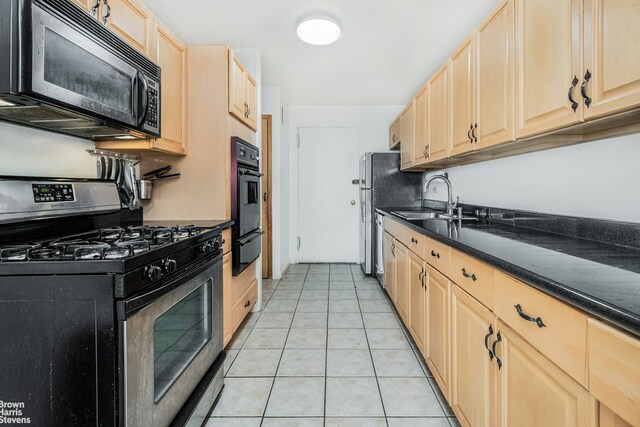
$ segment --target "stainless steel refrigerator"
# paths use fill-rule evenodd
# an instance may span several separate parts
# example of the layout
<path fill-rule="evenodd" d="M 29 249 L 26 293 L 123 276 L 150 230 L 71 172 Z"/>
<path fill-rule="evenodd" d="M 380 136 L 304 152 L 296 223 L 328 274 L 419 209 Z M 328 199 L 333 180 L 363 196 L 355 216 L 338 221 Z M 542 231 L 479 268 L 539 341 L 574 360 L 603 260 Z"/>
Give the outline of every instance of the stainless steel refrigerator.
<path fill-rule="evenodd" d="M 400 172 L 400 153 L 369 153 L 364 154 L 360 161 L 360 205 L 361 209 L 360 228 L 360 264 L 366 275 L 374 275 L 376 239 L 376 228 L 374 222 L 376 208 L 393 207 L 419 207 L 421 203 L 421 173 L 411 172 Z"/>

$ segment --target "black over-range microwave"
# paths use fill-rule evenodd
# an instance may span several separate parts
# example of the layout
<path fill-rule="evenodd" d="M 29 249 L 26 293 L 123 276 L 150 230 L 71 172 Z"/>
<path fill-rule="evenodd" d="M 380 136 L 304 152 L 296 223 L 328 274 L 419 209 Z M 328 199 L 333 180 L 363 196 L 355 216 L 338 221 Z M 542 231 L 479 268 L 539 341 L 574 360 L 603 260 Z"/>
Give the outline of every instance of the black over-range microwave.
<path fill-rule="evenodd" d="M 0 0 L 0 119 L 20 124 L 95 140 L 133 139 L 160 138 L 160 67 L 141 54 L 86 12 L 68 0 Z"/>

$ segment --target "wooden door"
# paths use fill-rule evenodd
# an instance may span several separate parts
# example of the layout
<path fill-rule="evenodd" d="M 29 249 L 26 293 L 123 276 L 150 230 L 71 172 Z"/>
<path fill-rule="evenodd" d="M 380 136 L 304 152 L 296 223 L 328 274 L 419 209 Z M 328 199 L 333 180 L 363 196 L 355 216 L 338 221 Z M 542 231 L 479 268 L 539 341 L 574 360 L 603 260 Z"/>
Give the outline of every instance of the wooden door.
<path fill-rule="evenodd" d="M 161 76 L 162 95 L 161 110 L 162 125 L 161 132 L 162 138 L 155 141 L 154 145 L 168 152 L 173 152 L 177 154 L 185 154 L 186 136 L 186 46 L 163 24 L 159 22 L 156 35 L 157 49 L 152 53 L 152 57 L 160 66 L 162 71 Z"/>
<path fill-rule="evenodd" d="M 385 231 L 383 241 L 384 263 L 384 280 L 385 288 L 390 298 L 395 304 L 397 299 L 396 294 L 396 272 L 395 263 L 396 265 L 395 256 L 395 242 L 393 236 Z"/>
<path fill-rule="evenodd" d="M 450 373 L 450 326 L 449 291 L 450 285 L 448 279 L 428 264 L 426 268 L 428 281 L 426 287 L 427 291 L 426 322 L 426 344 L 427 362 L 435 379 L 445 396 L 449 397 Z"/>
<path fill-rule="evenodd" d="M 223 263 L 222 267 L 223 275 L 223 326 L 224 346 L 226 346 L 231 339 L 233 335 L 232 307 L 233 303 L 232 298 L 232 256 L 231 251 L 223 255 Z"/>
<path fill-rule="evenodd" d="M 106 18 L 108 28 L 117 34 L 142 54 L 149 56 L 151 45 L 150 41 L 153 32 L 152 23 L 153 18 L 150 12 L 137 0 L 109 0 L 108 5 L 110 9 L 110 16 L 106 17 L 108 8 L 104 5 L 101 8 L 101 17 Z"/>
<path fill-rule="evenodd" d="M 413 160 L 414 145 L 415 139 L 415 103 L 413 98 L 402 113 L 400 117 L 401 141 L 401 166 L 408 166 Z"/>
<path fill-rule="evenodd" d="M 262 236 L 262 278 L 271 278 L 273 275 L 272 262 L 272 115 L 262 115 L 262 133 L 261 162 L 263 175 L 262 182 L 262 228 L 264 232 Z"/>
<path fill-rule="evenodd" d="M 585 91 L 590 100 L 587 107 L 586 99 L 578 95 L 579 101 L 583 106 L 585 119 L 590 119 L 617 111 L 625 110 L 640 105 L 640 55 L 638 51 L 640 43 L 640 0 L 584 0 L 584 74 L 579 78 L 582 85 L 590 73 L 589 79 L 585 86 Z"/>
<path fill-rule="evenodd" d="M 429 102 L 428 113 L 430 154 L 429 161 L 436 161 L 448 157 L 449 153 L 449 147 L 448 130 L 449 126 L 447 105 L 448 107 L 448 101 L 447 97 L 448 91 L 448 68 L 446 64 L 436 72 L 429 82 Z"/>
<path fill-rule="evenodd" d="M 514 104 L 513 100 L 515 71 L 514 64 L 514 11 L 513 0 L 506 0 L 501 2 L 497 8 L 481 25 L 475 34 L 476 44 L 476 77 L 477 81 L 476 90 L 476 118 L 473 134 L 477 139 L 477 148 L 483 148 L 514 140 Z"/>
<path fill-rule="evenodd" d="M 543 356 L 505 325 L 499 322 L 498 334 L 493 340 L 500 339 L 496 346 L 496 353 L 500 367 L 497 371 L 497 425 L 501 427 L 513 426 L 524 427 L 581 427 L 590 425 L 591 417 L 589 392 Z"/>
<path fill-rule="evenodd" d="M 413 164 L 414 166 L 423 164 L 427 162 L 429 157 L 428 122 L 428 86 L 426 83 L 418 92 L 414 98 L 415 108 L 415 134 L 413 160 Z"/>
<path fill-rule="evenodd" d="M 473 60 L 474 44 L 472 38 L 467 38 L 453 54 L 449 61 L 449 66 L 451 79 L 450 88 L 450 113 L 451 117 L 450 142 L 451 155 L 456 155 L 471 151 L 475 148 L 471 134 L 475 121 L 475 105 L 474 72 Z"/>
<path fill-rule="evenodd" d="M 229 112 L 235 116 L 243 122 L 246 120 L 247 107 L 246 103 L 245 92 L 246 88 L 245 77 L 246 70 L 233 50 L 229 50 Z"/>
<path fill-rule="evenodd" d="M 580 5 L 582 0 L 516 0 L 515 9 L 516 22 L 515 50 L 517 54 L 516 68 L 517 122 L 517 134 L 519 138 L 556 129 L 581 121 L 582 110 L 578 83 L 572 90 L 573 98 L 578 105 L 574 111 L 567 92 L 573 87 L 574 76 L 577 80 L 581 74 L 581 16 Z"/>
<path fill-rule="evenodd" d="M 251 129 L 256 130 L 257 128 L 257 84 L 254 78 L 247 72 L 245 82 L 245 98 L 247 105 L 247 112 L 245 121 Z"/>
<path fill-rule="evenodd" d="M 426 296 L 425 287 L 426 281 L 424 277 L 426 275 L 425 264 L 423 260 L 419 258 L 416 254 L 410 251 L 409 254 L 409 305 L 410 321 L 407 326 L 419 350 L 424 354 L 425 332 L 425 306 Z"/>
<path fill-rule="evenodd" d="M 494 342 L 497 331 L 496 319 L 494 314 L 456 285 L 452 286 L 451 301 L 451 406 L 462 426 L 490 426 L 495 425 L 494 416 L 492 405 L 495 400 L 495 394 L 494 390 L 496 362 L 486 347 Z"/>
<path fill-rule="evenodd" d="M 406 326 L 410 322 L 409 313 L 409 299 L 410 295 L 409 282 L 409 250 L 402 244 L 396 241 L 395 249 L 396 287 L 396 307 Z"/>
<path fill-rule="evenodd" d="M 389 148 L 392 149 L 396 148 L 397 145 L 400 139 L 400 136 L 398 131 L 399 129 L 399 118 L 396 118 L 393 122 L 389 127 Z"/>

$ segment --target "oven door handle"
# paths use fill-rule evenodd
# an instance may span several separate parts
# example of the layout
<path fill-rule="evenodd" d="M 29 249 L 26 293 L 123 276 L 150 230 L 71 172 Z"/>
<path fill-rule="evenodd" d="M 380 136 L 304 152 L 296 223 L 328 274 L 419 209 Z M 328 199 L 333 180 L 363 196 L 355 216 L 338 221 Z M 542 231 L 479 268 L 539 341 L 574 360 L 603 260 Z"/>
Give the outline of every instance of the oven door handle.
<path fill-rule="evenodd" d="M 119 302 L 118 307 L 118 319 L 125 320 L 143 308 L 149 305 L 164 295 L 172 291 L 180 286 L 184 283 L 196 277 L 211 267 L 217 262 L 221 262 L 222 258 L 222 251 L 219 251 L 213 255 L 202 259 L 187 267 L 183 274 L 178 275 L 158 284 L 148 291 Z"/>
<path fill-rule="evenodd" d="M 251 242 L 261 236 L 265 233 L 264 231 L 260 230 L 260 231 L 255 233 L 255 235 L 252 235 L 249 239 L 244 241 L 241 239 L 238 240 L 238 242 L 240 246 L 243 246 Z"/>
<path fill-rule="evenodd" d="M 240 170 L 239 173 L 241 175 L 248 175 L 258 177 L 262 177 L 263 175 L 263 173 L 251 171 L 252 170 Z"/>

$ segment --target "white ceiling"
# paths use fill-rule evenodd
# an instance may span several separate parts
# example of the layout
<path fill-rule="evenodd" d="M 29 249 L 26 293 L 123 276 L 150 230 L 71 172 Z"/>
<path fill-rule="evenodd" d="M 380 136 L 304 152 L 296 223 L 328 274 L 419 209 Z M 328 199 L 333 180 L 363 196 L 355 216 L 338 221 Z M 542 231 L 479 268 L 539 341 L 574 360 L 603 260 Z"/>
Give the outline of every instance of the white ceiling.
<path fill-rule="evenodd" d="M 144 0 L 146 4 L 187 44 L 227 44 L 234 48 L 257 48 L 261 50 L 262 66 L 262 86 L 267 87 L 281 87 L 283 104 L 304 105 L 392 105 L 405 104 L 412 95 L 444 61 L 452 51 L 480 22 L 496 4 L 496 0 L 203 0 Z M 333 18 L 342 25 L 342 38 L 331 46 L 311 46 L 300 41 L 296 35 L 296 26 L 304 17 L 322 15 Z"/>

